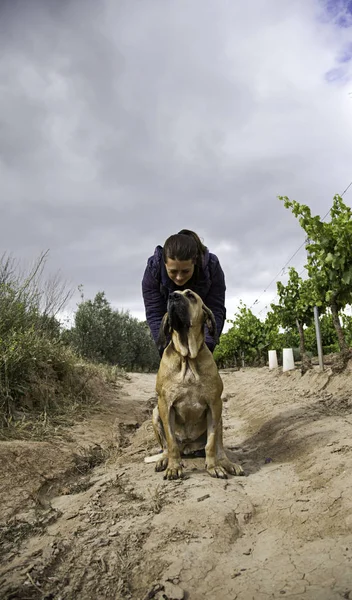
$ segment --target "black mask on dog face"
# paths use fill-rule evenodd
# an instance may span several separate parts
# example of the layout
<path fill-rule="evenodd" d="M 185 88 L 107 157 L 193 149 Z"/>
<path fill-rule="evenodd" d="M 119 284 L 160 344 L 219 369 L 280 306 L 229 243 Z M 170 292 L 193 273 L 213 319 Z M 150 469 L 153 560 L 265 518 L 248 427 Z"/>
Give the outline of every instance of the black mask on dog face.
<path fill-rule="evenodd" d="M 170 329 L 178 332 L 179 333 L 187 332 L 190 326 L 190 319 L 188 307 L 188 303 L 186 299 L 183 295 L 176 293 L 172 293 L 169 297 L 167 309 L 169 317 L 169 321 Z"/>

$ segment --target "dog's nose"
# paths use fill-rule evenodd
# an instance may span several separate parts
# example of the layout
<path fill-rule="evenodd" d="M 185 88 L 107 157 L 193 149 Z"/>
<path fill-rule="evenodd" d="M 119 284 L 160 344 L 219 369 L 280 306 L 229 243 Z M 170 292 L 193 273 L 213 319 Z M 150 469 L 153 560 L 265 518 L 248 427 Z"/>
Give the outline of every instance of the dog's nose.
<path fill-rule="evenodd" d="M 175 301 L 180 300 L 181 296 L 179 293 L 175 292 L 174 292 L 170 294 L 169 297 L 170 300 Z"/>

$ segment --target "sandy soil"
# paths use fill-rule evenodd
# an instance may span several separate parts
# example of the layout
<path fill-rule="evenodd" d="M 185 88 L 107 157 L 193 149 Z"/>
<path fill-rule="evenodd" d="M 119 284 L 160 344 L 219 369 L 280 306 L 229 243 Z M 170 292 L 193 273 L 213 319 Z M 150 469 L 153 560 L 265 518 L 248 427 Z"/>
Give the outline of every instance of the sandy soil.
<path fill-rule="evenodd" d="M 0 444 L 1 478 L 0 488 L 1 528 L 0 598 L 5 599 L 98 600 L 102 599 L 171 600 L 184 599 L 255 600 L 283 598 L 318 600 L 352 599 L 352 393 L 352 366 L 343 374 L 311 372 L 302 377 L 299 371 L 284 374 L 263 368 L 221 372 L 224 382 L 224 437 L 229 456 L 242 464 L 247 476 L 243 478 L 229 477 L 227 481 L 212 479 L 204 470 L 204 458 L 186 460 L 186 478 L 180 481 L 165 482 L 161 473 L 155 473 L 153 464 L 144 464 L 144 457 L 157 451 L 149 418 L 155 399 L 154 391 L 155 375 L 133 374 L 111 402 L 100 413 L 70 429 L 68 439 L 49 442 L 9 442 Z"/>

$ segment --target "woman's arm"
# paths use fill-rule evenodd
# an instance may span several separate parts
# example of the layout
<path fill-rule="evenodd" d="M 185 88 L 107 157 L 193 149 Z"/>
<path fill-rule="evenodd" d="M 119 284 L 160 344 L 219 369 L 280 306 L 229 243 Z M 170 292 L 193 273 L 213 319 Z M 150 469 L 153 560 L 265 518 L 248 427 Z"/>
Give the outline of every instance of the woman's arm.
<path fill-rule="evenodd" d="M 162 319 L 167 310 L 167 304 L 160 291 L 160 283 L 155 278 L 151 272 L 149 266 L 147 266 L 142 281 L 142 291 L 146 314 L 146 319 L 152 334 L 152 336 L 156 344 Z"/>
<path fill-rule="evenodd" d="M 216 323 L 218 336 L 220 336 L 226 319 L 225 296 L 226 286 L 224 273 L 218 260 L 212 272 L 212 284 L 210 289 L 204 302 L 207 307 L 213 312 Z M 210 350 L 213 351 L 216 344 L 214 340 L 206 330 L 206 343 Z"/>

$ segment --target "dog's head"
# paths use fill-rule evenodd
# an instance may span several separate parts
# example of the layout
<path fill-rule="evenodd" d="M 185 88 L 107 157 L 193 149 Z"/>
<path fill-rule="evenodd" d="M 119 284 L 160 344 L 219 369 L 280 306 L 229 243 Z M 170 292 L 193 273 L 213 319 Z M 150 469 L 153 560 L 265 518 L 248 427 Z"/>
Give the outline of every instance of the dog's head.
<path fill-rule="evenodd" d="M 159 341 L 160 347 L 164 347 L 166 342 L 166 336 L 170 334 L 176 350 L 183 356 L 188 356 L 191 358 L 195 358 L 204 341 L 204 326 L 207 325 L 209 333 L 216 341 L 217 337 L 216 324 L 212 311 L 205 305 L 200 297 L 194 292 L 188 289 L 183 291 L 176 291 L 170 294 L 168 302 L 167 311 L 163 318 L 159 334 Z"/>

